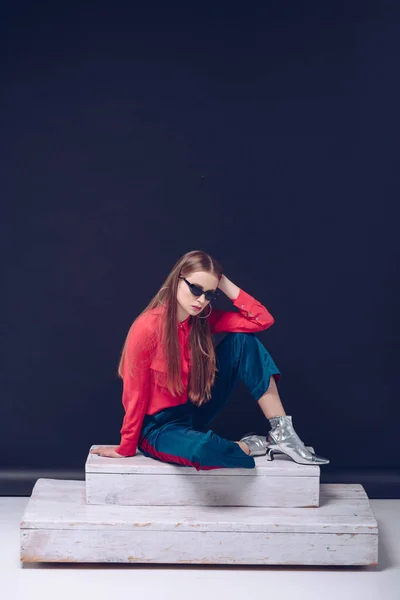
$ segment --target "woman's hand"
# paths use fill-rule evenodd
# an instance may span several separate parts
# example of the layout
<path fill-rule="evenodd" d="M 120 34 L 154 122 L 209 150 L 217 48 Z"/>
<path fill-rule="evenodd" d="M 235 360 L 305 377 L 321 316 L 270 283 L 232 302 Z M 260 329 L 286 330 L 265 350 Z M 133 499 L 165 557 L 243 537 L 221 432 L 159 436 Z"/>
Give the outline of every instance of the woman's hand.
<path fill-rule="evenodd" d="M 223 274 L 222 275 L 218 284 L 218 288 L 224 293 L 232 300 L 236 299 L 238 297 L 240 290 L 240 288 L 236 285 Z"/>
<path fill-rule="evenodd" d="M 103 446 L 95 449 L 90 450 L 90 453 L 95 454 L 96 454 L 103 457 L 118 458 L 124 458 L 126 457 L 122 455 L 117 452 L 116 452 L 114 447 Z"/>

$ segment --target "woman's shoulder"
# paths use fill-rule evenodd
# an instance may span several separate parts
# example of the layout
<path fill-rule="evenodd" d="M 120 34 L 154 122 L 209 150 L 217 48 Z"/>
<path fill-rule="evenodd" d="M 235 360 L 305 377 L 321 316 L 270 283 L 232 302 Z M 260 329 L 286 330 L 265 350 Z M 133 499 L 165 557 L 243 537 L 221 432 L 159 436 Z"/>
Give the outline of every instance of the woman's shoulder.
<path fill-rule="evenodd" d="M 158 308 L 149 309 L 140 314 L 135 320 L 132 325 L 132 328 L 135 332 L 139 332 L 144 335 L 148 335 L 157 330 L 158 330 L 160 323 L 160 312 Z"/>
<path fill-rule="evenodd" d="M 150 309 L 140 314 L 133 322 L 128 332 L 127 341 L 128 351 L 135 352 L 141 349 L 153 349 L 158 346 L 160 318 L 157 313 Z"/>
<path fill-rule="evenodd" d="M 158 315 L 156 311 L 156 309 L 147 309 L 147 310 L 139 314 L 133 322 L 139 324 L 143 325 L 150 324 L 156 322 L 158 319 Z"/>

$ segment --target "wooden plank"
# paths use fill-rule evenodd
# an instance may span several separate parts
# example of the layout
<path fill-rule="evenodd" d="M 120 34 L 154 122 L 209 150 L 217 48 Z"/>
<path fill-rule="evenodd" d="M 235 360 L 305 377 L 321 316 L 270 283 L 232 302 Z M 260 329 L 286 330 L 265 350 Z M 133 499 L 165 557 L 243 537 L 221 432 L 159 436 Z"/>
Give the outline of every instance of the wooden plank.
<path fill-rule="evenodd" d="M 85 482 L 44 479 L 39 479 L 36 483 L 20 524 L 21 562 L 89 562 L 194 564 L 365 565 L 376 565 L 378 560 L 378 527 L 365 491 L 360 485 L 326 484 L 321 486 L 322 504 L 317 508 L 279 508 L 217 507 L 141 506 L 87 505 L 85 501 Z"/>
<path fill-rule="evenodd" d="M 108 458 L 89 453 L 85 465 L 85 473 L 122 473 L 126 474 L 141 473 L 160 475 L 182 474 L 196 476 L 199 472 L 193 467 L 188 467 L 166 463 L 145 456 L 139 452 L 134 457 L 118 458 Z M 255 457 L 256 468 L 252 469 L 236 468 L 238 469 L 224 468 L 207 471 L 201 471 L 202 475 L 212 477 L 218 470 L 218 475 L 227 477 L 234 476 L 244 476 L 251 477 L 263 475 L 285 476 L 308 477 L 320 477 L 320 467 L 316 465 L 303 465 L 295 462 L 284 454 L 275 454 L 275 458 L 272 462 L 267 460 L 266 456 Z M 92 445 L 90 449 L 96 449 L 100 445 Z M 307 446 L 308 450 L 313 451 L 312 446 Z"/>
<path fill-rule="evenodd" d="M 91 504 L 114 504 L 122 506 L 159 505 L 199 506 L 308 507 L 317 507 L 319 502 L 320 467 L 316 465 L 299 465 L 283 454 L 277 454 L 275 460 L 269 462 L 265 456 L 255 458 L 256 467 L 252 469 L 230 469 L 224 468 L 207 471 L 198 471 L 192 467 L 185 467 L 162 462 L 140 454 L 124 459 L 112 459 L 95 455 L 89 452 L 85 466 L 86 474 L 86 503 Z"/>
<path fill-rule="evenodd" d="M 145 529 L 156 532 L 165 531 L 194 532 L 268 533 L 272 532 L 291 533 L 377 534 L 377 524 L 364 489 L 358 484 L 322 484 L 321 489 L 324 500 L 318 508 L 210 507 L 139 506 L 87 505 L 85 498 L 85 482 L 47 479 L 39 479 L 36 483 L 20 524 L 21 529 L 58 530 L 104 530 L 111 532 L 123 530 L 130 533 Z M 336 494 L 340 487 L 341 494 Z M 344 490 L 348 490 L 347 497 Z"/>
<path fill-rule="evenodd" d="M 86 502 L 91 505 L 112 504 L 123 506 L 222 506 L 279 507 L 318 507 L 320 485 L 318 477 L 293 477 L 258 476 L 250 477 L 210 475 L 203 476 L 200 472 L 194 477 L 175 473 L 168 476 L 148 474 L 121 474 L 87 473 L 86 478 Z"/>
<path fill-rule="evenodd" d="M 335 498 L 342 498 L 351 499 L 349 498 L 359 499 L 363 498 L 369 501 L 367 496 L 365 490 L 361 484 L 345 484 L 340 483 L 336 484 L 324 484 L 320 486 L 320 497 L 323 498 L 327 496 L 332 499 Z"/>
<path fill-rule="evenodd" d="M 378 535 L 355 533 L 350 534 L 320 533 L 247 533 L 209 531 L 205 533 L 182 531 L 162 531 L 156 532 L 137 530 L 134 535 L 126 530 L 110 531 L 106 529 L 100 530 L 25 530 L 21 530 L 21 562 L 52 562 L 151 563 L 195 564 L 307 565 L 376 565 L 378 561 Z"/>

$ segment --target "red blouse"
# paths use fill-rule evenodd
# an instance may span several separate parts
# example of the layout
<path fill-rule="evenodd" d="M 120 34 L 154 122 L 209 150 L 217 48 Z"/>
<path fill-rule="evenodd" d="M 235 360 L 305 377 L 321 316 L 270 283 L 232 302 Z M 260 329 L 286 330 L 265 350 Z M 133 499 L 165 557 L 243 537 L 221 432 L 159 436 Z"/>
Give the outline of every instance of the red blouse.
<path fill-rule="evenodd" d="M 125 413 L 121 430 L 121 443 L 115 450 L 123 456 L 131 456 L 135 455 L 142 425 L 145 414 L 153 414 L 166 408 L 186 403 L 188 398 L 187 388 L 190 365 L 187 340 L 190 329 L 190 315 L 183 321 L 177 323 L 181 355 L 181 372 L 185 390 L 181 395 L 172 396 L 166 386 L 167 366 L 159 346 L 151 353 L 148 341 L 158 323 L 159 314 L 163 307 L 157 307 L 140 315 L 133 324 L 129 332 L 124 363 L 122 369 L 123 388 L 122 401 Z M 274 319 L 265 306 L 241 288 L 238 297 L 231 301 L 241 312 L 225 311 L 214 308 L 208 318 L 212 333 L 227 332 L 258 332 L 266 329 L 274 323 Z"/>

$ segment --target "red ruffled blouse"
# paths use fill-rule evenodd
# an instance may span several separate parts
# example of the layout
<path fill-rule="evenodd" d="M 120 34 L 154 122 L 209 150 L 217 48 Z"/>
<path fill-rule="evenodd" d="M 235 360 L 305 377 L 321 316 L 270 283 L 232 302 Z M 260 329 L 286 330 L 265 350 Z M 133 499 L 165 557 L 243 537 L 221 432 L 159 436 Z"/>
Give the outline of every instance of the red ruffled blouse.
<path fill-rule="evenodd" d="M 159 315 L 163 307 L 157 307 L 140 315 L 133 324 L 129 332 L 122 369 L 123 389 L 122 398 L 125 414 L 121 430 L 121 443 L 115 450 L 123 456 L 133 456 L 136 452 L 144 416 L 153 414 L 166 408 L 186 403 L 188 398 L 187 386 L 190 367 L 190 361 L 187 341 L 190 329 L 190 315 L 183 321 L 177 323 L 181 355 L 181 372 L 185 390 L 182 395 L 173 397 L 166 386 L 167 365 L 159 347 L 150 351 L 149 340 L 158 324 Z M 274 322 L 274 318 L 262 304 L 241 288 L 239 294 L 232 302 L 240 311 L 225 311 L 214 308 L 208 317 L 212 333 L 227 332 L 257 332 L 269 328 Z"/>

